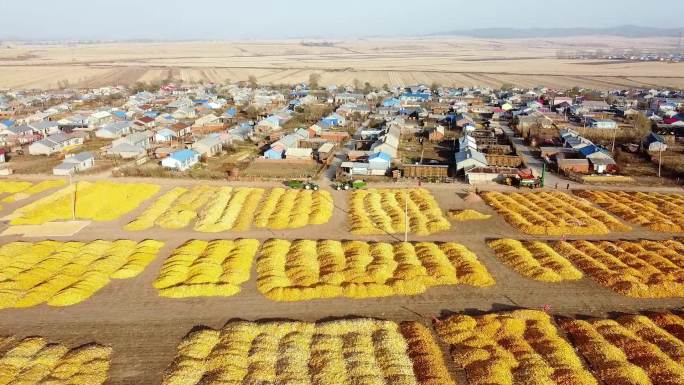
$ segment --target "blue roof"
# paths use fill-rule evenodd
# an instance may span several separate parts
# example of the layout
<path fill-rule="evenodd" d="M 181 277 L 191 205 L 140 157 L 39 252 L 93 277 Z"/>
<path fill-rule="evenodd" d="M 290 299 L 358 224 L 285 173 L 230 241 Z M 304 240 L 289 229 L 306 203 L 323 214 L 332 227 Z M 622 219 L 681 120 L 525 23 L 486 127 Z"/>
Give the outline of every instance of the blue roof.
<path fill-rule="evenodd" d="M 199 155 L 196 151 L 189 149 L 185 149 L 183 150 L 177 151 L 170 154 L 170 157 L 177 160 L 181 162 L 185 162 Z"/>
<path fill-rule="evenodd" d="M 581 154 L 585 157 L 600 151 L 598 147 L 594 145 L 589 145 L 584 147 L 583 147 L 578 150 L 580 153 Z"/>
<path fill-rule="evenodd" d="M 147 111 L 149 112 L 145 112 L 144 115 L 145 116 L 152 118 L 156 118 L 158 114 L 157 113 L 152 111 Z"/>
<path fill-rule="evenodd" d="M 8 127 L 14 126 L 15 122 L 16 121 L 12 120 L 7 119 L 9 120 L 5 120 L 1 122 L 0 123 L 1 123 Z"/>
<path fill-rule="evenodd" d="M 121 118 L 125 118 L 126 117 L 126 113 L 123 111 L 114 111 L 111 113 L 117 117 Z"/>
<path fill-rule="evenodd" d="M 377 159 L 381 159 L 387 162 L 390 162 L 391 160 L 391 156 L 388 154 L 384 152 L 378 152 L 369 156 L 369 161 L 372 160 Z"/>

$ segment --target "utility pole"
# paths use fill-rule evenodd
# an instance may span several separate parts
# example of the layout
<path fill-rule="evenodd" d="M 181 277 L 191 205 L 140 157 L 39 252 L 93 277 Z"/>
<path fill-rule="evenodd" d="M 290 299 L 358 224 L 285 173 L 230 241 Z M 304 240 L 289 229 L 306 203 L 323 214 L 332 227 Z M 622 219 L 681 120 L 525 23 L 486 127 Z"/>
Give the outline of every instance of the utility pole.
<path fill-rule="evenodd" d="M 77 186 L 73 184 L 72 204 L 72 220 L 75 221 L 76 219 L 76 190 Z M 71 187 L 73 183 L 72 182 L 72 172 L 69 172 L 69 186 Z"/>
<path fill-rule="evenodd" d="M 404 191 L 405 201 L 405 233 L 404 242 L 407 243 L 408 241 L 408 231 L 409 227 L 408 214 L 408 194 L 406 190 Z"/>
<path fill-rule="evenodd" d="M 616 129 L 613 129 L 613 136 L 612 140 L 611 153 L 614 154 L 615 150 L 616 133 L 618 128 L 614 128 Z"/>
<path fill-rule="evenodd" d="M 659 157 L 658 174 L 659 179 L 661 176 L 662 157 L 662 147 L 660 147 L 659 150 Z"/>

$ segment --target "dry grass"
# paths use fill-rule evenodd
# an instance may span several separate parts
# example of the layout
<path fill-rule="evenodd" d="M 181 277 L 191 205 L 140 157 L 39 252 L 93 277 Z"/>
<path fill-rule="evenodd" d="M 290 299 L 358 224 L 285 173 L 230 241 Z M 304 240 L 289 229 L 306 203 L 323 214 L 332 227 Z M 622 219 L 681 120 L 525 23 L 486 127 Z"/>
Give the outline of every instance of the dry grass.
<path fill-rule="evenodd" d="M 362 298 L 402 295 L 415 295 L 425 292 L 430 286 L 465 284 L 481 287 L 494 284 L 494 280 L 475 255 L 463 246 L 455 243 L 371 243 L 359 241 L 325 241 L 302 240 L 292 241 L 273 239 L 264 243 L 260 257 L 257 262 L 257 287 L 261 293 L 276 301 L 293 301 L 339 297 Z"/>

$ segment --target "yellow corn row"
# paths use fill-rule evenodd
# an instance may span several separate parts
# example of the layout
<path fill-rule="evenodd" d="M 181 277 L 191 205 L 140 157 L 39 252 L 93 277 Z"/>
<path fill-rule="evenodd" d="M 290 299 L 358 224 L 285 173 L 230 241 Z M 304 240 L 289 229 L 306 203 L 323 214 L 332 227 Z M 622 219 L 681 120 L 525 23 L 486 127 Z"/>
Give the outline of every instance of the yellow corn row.
<path fill-rule="evenodd" d="M 196 240 L 190 241 L 176 249 L 173 253 L 164 263 L 159 276 L 153 284 L 161 296 L 178 298 L 204 296 L 232 296 L 240 291 L 240 285 L 249 280 L 251 266 L 259 244 L 258 240 L 248 239 L 241 239 L 236 241 L 226 240 L 204 241 Z"/>
<path fill-rule="evenodd" d="M 571 264 L 567 259 L 560 255 L 551 247 L 547 243 L 539 241 L 521 241 L 510 239 L 501 239 L 489 242 L 489 246 L 494 250 L 496 255 L 500 260 L 520 274 L 531 279 L 544 282 L 557 282 L 571 280 L 577 280 L 582 278 L 582 273 Z"/>
<path fill-rule="evenodd" d="M 329 192 L 321 190 L 317 191 L 305 190 L 286 190 L 282 188 L 276 188 L 271 190 L 257 211 L 254 223 L 256 227 L 274 229 L 287 229 L 300 228 L 310 224 L 320 224 L 327 223 L 331 217 L 334 208 L 332 198 Z"/>
<path fill-rule="evenodd" d="M 406 230 L 406 217 L 408 217 L 409 231 L 418 235 L 429 235 L 450 229 L 451 225 L 444 216 L 436 201 L 430 192 L 424 189 L 369 189 L 353 191 L 351 197 L 349 219 L 351 233 L 362 235 L 389 234 L 400 233 Z"/>
<path fill-rule="evenodd" d="M 453 383 L 443 363 L 441 354 L 429 332 L 414 325 L 405 325 L 401 330 L 395 322 L 366 319 L 355 319 L 319 323 L 291 322 L 230 322 L 221 330 L 203 329 L 188 334 L 179 345 L 176 357 L 164 374 L 162 385 L 196 385 L 208 383 L 243 384 L 290 384 L 305 385 L 344 384 L 367 385 L 449 385 Z M 408 346 L 407 339 L 417 344 Z M 405 330 L 409 337 L 401 335 Z"/>
<path fill-rule="evenodd" d="M 641 240 L 639 241 L 564 241 L 555 244 L 554 249 L 573 263 L 600 284 L 619 293 L 633 297 L 650 298 L 679 297 L 684 296 L 684 244 L 674 240 L 656 242 L 656 241 Z"/>
<path fill-rule="evenodd" d="M 544 311 L 520 310 L 508 313 L 492 314 L 476 317 L 461 315 L 453 316 L 436 325 L 440 338 L 450 346 L 454 363 L 465 370 L 469 385 L 517 385 L 530 384 L 597 385 L 597 381 L 585 368 L 570 344 L 559 335 L 550 317 Z"/>
<path fill-rule="evenodd" d="M 41 384 L 62 385 L 101 385 L 107 381 L 111 358 L 111 348 L 93 344 L 87 345 L 72 349 L 62 344 L 49 344 L 41 337 L 30 337 L 22 340 L 17 340 L 10 338 L 5 339 L 0 345 L 4 348 L 0 354 L 0 385 L 16 384 L 35 385 Z"/>
<path fill-rule="evenodd" d="M 293 301 L 339 297 L 361 298 L 421 294 L 431 286 L 465 284 L 482 287 L 494 284 L 494 280 L 474 254 L 461 245 L 453 243 L 371 243 L 359 241 L 307 240 L 290 241 L 278 239 L 272 239 L 265 242 L 257 262 L 257 286 L 261 293 L 276 301 Z"/>
<path fill-rule="evenodd" d="M 597 204 L 610 212 L 631 223 L 649 228 L 654 231 L 663 232 L 684 232 L 684 195 L 672 193 L 668 194 L 656 192 L 597 191 L 580 191 L 575 194 Z"/>
<path fill-rule="evenodd" d="M 160 187 L 156 185 L 137 183 L 115 183 L 100 181 L 98 182 L 80 182 L 56 192 L 49 196 L 34 202 L 17 210 L 11 222 L 13 225 L 36 224 L 62 220 L 71 220 L 73 216 L 74 196 L 75 189 L 75 209 L 76 218 L 98 221 L 109 221 L 114 220 L 135 209 L 143 202 L 151 197 L 159 191 Z"/>
<path fill-rule="evenodd" d="M 456 221 L 464 221 L 481 220 L 485 220 L 491 218 L 491 215 L 481 213 L 475 210 L 469 209 L 463 210 L 457 210 L 449 211 L 448 215 L 449 219 Z"/>
<path fill-rule="evenodd" d="M 33 243 L 27 242 L 15 242 L 6 244 L 0 247 L 0 309 L 15 307 L 21 308 L 33 306 L 43 303 L 54 306 L 67 306 L 84 301 L 109 283 L 111 279 L 123 279 L 137 276 L 152 261 L 163 246 L 161 242 L 148 240 L 140 242 L 121 240 L 111 242 L 98 240 L 89 243 L 45 241 Z"/>
<path fill-rule="evenodd" d="M 684 356 L 684 343 L 644 316 L 624 316 L 616 319 L 595 320 L 591 321 L 569 320 L 561 321 L 560 325 L 572 339 L 578 350 L 586 359 L 594 370 L 598 378 L 608 384 L 684 384 L 684 366 L 682 360 Z"/>
<path fill-rule="evenodd" d="M 603 211 L 592 206 L 589 202 L 562 192 L 538 192 L 516 193 L 484 192 L 483 197 L 485 202 L 495 209 L 510 224 L 525 233 L 535 235 L 559 236 L 566 235 L 604 235 L 614 231 L 627 231 L 631 229 Z"/>

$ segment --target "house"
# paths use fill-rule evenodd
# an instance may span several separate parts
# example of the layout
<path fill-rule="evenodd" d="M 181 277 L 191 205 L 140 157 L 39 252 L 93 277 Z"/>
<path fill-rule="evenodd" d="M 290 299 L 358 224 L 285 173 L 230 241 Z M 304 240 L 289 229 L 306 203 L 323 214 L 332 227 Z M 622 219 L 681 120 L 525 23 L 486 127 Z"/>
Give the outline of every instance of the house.
<path fill-rule="evenodd" d="M 591 118 L 593 119 L 588 119 L 588 124 L 590 128 L 603 129 L 617 129 L 618 127 L 617 122 L 614 121 L 609 119 L 595 119 Z"/>
<path fill-rule="evenodd" d="M 161 164 L 163 167 L 180 171 L 184 171 L 190 168 L 199 162 L 200 154 L 192 149 L 183 149 L 185 150 L 176 151 L 172 153 L 167 157 L 161 160 Z"/>
<path fill-rule="evenodd" d="M 267 159 L 282 159 L 285 151 L 285 146 L 281 144 L 273 144 L 268 150 L 264 152 L 264 157 Z"/>
<path fill-rule="evenodd" d="M 383 175 L 387 172 L 386 171 L 390 169 L 392 158 L 389 154 L 382 152 L 377 152 L 372 154 L 368 158 L 368 163 L 375 166 L 371 168 L 376 171 L 384 168 L 385 172 Z"/>
<path fill-rule="evenodd" d="M 119 156 L 125 159 L 134 158 L 146 154 L 146 150 L 150 147 L 150 139 L 153 135 L 149 130 L 144 132 L 136 132 L 121 138 L 114 140 L 111 148 L 107 150 L 107 154 L 110 155 Z"/>
<path fill-rule="evenodd" d="M 176 123 L 169 127 L 172 131 L 174 131 L 178 138 L 179 137 L 184 137 L 191 134 L 191 128 L 189 125 L 182 123 Z"/>
<path fill-rule="evenodd" d="M 285 158 L 288 159 L 308 160 L 312 159 L 313 151 L 311 148 L 288 148 L 285 152 Z"/>
<path fill-rule="evenodd" d="M 665 140 L 662 136 L 652 132 L 645 137 L 643 142 L 644 148 L 649 152 L 659 152 L 667 150 L 667 145 Z"/>
<path fill-rule="evenodd" d="M 143 130 L 154 127 L 156 124 L 155 119 L 149 116 L 143 116 L 135 121 L 134 124 L 139 127 L 138 130 Z"/>
<path fill-rule="evenodd" d="M 584 158 L 575 159 L 571 158 L 557 158 L 558 169 L 567 172 L 571 172 L 580 173 L 584 174 L 589 173 L 590 167 L 590 163 L 588 159 Z"/>
<path fill-rule="evenodd" d="M 219 125 L 221 124 L 220 119 L 220 118 L 213 114 L 209 114 L 199 118 L 194 122 L 193 127 L 202 127 Z"/>
<path fill-rule="evenodd" d="M 111 122 L 114 119 L 111 113 L 107 111 L 99 111 L 92 114 L 88 117 L 88 127 L 93 130 Z"/>
<path fill-rule="evenodd" d="M 467 148 L 464 150 L 456 153 L 455 156 L 456 170 L 458 171 L 462 170 L 466 171 L 472 168 L 479 167 L 487 167 L 488 163 L 484 154 L 476 150 Z"/>
<path fill-rule="evenodd" d="M 202 156 L 209 157 L 216 155 L 222 151 L 223 144 L 221 140 L 216 136 L 210 135 L 196 142 L 192 145 L 192 149 L 194 150 Z"/>
<path fill-rule="evenodd" d="M 172 130 L 169 128 L 160 128 L 154 135 L 154 141 L 157 142 L 169 142 L 174 140 L 178 137 L 176 133 Z"/>
<path fill-rule="evenodd" d="M 59 123 L 55 121 L 40 121 L 36 122 L 32 122 L 27 125 L 33 129 L 34 133 L 39 134 L 43 136 L 47 136 L 53 134 L 61 132 Z"/>
<path fill-rule="evenodd" d="M 61 164 L 53 168 L 53 175 L 68 175 L 76 173 L 90 168 L 94 166 L 95 160 L 94 155 L 90 152 L 83 152 L 68 156 L 65 159 Z"/>
<path fill-rule="evenodd" d="M 592 166 L 594 172 L 600 174 L 615 173 L 618 171 L 616 162 L 609 156 L 596 156 L 590 157 L 588 159 Z"/>
<path fill-rule="evenodd" d="M 444 139 L 445 135 L 445 127 L 440 125 L 438 125 L 430 130 L 428 135 L 429 141 L 434 142 L 438 142 Z"/>
<path fill-rule="evenodd" d="M 70 135 L 59 133 L 46 137 L 46 138 L 33 143 L 29 147 L 29 155 L 51 155 L 61 151 L 72 146 L 79 145 L 84 143 L 84 138 L 77 135 Z"/>
<path fill-rule="evenodd" d="M 110 139 L 115 139 L 131 133 L 133 125 L 133 122 L 129 121 L 119 121 L 117 122 L 109 123 L 96 131 L 95 136 L 99 138 Z"/>
<path fill-rule="evenodd" d="M 233 141 L 245 141 L 252 135 L 253 131 L 253 126 L 248 123 L 243 123 L 237 126 L 236 126 L 228 131 Z"/>
<path fill-rule="evenodd" d="M 334 113 L 322 119 L 321 120 L 318 124 L 320 126 L 324 128 L 327 128 L 335 126 L 340 126 L 344 125 L 346 121 L 343 117 L 336 113 Z"/>

